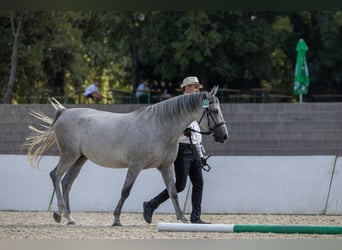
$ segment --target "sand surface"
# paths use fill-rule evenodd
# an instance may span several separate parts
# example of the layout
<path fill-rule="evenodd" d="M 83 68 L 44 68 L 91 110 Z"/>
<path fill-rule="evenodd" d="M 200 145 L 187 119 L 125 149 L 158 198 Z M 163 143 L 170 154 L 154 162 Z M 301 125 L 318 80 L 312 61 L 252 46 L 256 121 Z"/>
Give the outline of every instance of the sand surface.
<path fill-rule="evenodd" d="M 333 235 L 315 234 L 288 234 L 266 233 L 246 233 L 190 232 L 159 232 L 157 229 L 157 223 L 162 222 L 178 223 L 174 214 L 155 214 L 151 224 L 147 224 L 143 219 L 142 214 L 128 213 L 123 213 L 121 216 L 122 227 L 112 227 L 113 217 L 112 213 L 73 212 L 72 216 L 76 220 L 77 224 L 68 226 L 65 219 L 60 223 L 56 223 L 52 217 L 52 212 L 38 212 L 0 211 L 0 239 L 313 239 L 317 238 L 322 239 L 342 239 L 342 234 Z M 241 215 L 219 214 L 204 214 L 201 219 L 217 224 L 265 224 L 302 225 L 319 225 L 342 226 L 342 216 L 300 215 Z"/>

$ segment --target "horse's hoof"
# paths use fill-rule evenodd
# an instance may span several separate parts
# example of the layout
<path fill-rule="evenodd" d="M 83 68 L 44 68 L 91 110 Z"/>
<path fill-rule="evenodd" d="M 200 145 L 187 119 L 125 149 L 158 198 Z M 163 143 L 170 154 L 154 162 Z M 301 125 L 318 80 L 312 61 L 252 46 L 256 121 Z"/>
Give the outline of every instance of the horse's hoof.
<path fill-rule="evenodd" d="M 114 222 L 112 226 L 121 226 L 123 225 L 119 222 Z"/>
<path fill-rule="evenodd" d="M 66 224 L 69 225 L 76 225 L 76 222 L 74 221 L 70 221 Z"/>
<path fill-rule="evenodd" d="M 53 216 L 54 220 L 58 223 L 60 223 L 62 218 L 63 217 L 59 215 L 55 212 L 54 211 Z"/>

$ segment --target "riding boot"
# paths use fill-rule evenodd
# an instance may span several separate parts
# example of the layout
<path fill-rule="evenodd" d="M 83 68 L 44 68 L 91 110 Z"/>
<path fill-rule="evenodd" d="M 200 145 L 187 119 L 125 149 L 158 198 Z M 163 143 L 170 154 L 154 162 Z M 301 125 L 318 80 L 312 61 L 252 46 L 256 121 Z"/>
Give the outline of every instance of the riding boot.
<path fill-rule="evenodd" d="M 168 192 L 166 189 L 163 191 L 158 195 L 149 201 L 143 203 L 143 216 L 145 220 L 147 223 L 151 223 L 154 210 L 158 208 L 160 204 L 167 200 L 169 197 Z"/>

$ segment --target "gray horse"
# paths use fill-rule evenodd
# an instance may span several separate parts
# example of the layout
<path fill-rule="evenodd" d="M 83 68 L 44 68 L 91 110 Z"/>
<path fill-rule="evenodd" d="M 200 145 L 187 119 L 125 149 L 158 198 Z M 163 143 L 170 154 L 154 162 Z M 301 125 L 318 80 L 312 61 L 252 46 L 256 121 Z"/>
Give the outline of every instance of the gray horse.
<path fill-rule="evenodd" d="M 178 149 L 178 138 L 193 120 L 197 120 L 202 128 L 207 130 L 213 134 L 215 141 L 222 143 L 228 138 L 228 131 L 220 108 L 219 101 L 216 96 L 218 85 L 209 92 L 194 93 L 175 97 L 168 100 L 127 113 L 115 113 L 86 108 L 73 108 L 67 109 L 54 99 L 49 99 L 57 111 L 54 120 L 39 112 L 30 113 L 45 124 L 43 131 L 30 126 L 34 132 L 28 137 L 23 145 L 28 149 L 28 159 L 33 168 L 37 166 L 41 157 L 52 145 L 57 144 L 60 158 L 58 164 L 50 174 L 56 193 L 58 209 L 53 215 L 56 222 L 61 222 L 62 216 L 66 218 L 68 224 L 76 224 L 70 214 L 69 193 L 74 180 L 78 175 L 83 165 L 88 159 L 101 166 L 112 168 L 128 168 L 127 175 L 121 193 L 121 197 L 114 211 L 114 221 L 113 226 L 121 226 L 120 219 L 121 209 L 141 169 L 156 168 L 160 171 L 175 210 L 177 219 L 184 223 L 188 222 L 180 207 L 174 181 L 174 169 L 173 162 L 175 161 Z"/>

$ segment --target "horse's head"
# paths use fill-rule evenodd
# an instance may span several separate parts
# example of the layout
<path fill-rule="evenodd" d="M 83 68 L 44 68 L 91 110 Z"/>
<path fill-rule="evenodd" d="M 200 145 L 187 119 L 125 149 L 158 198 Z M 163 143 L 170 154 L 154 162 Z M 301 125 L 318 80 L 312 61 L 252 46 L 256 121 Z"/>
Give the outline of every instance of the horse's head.
<path fill-rule="evenodd" d="M 228 131 L 225 120 L 224 119 L 221 110 L 219 101 L 216 95 L 218 90 L 218 86 L 216 86 L 207 94 L 207 99 L 203 99 L 202 104 L 203 110 L 204 108 L 203 114 L 199 123 L 203 127 L 207 129 L 213 134 L 214 138 L 215 141 L 218 142 L 223 143 L 224 141 L 228 139 Z M 203 124 L 200 123 L 203 122 Z"/>

